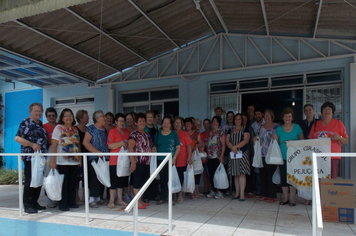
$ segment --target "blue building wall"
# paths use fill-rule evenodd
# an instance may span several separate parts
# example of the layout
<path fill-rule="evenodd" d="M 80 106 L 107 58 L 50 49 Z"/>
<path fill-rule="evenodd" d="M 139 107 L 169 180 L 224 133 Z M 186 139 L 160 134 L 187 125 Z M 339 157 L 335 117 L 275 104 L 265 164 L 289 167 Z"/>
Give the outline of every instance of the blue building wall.
<path fill-rule="evenodd" d="M 14 92 L 6 93 L 5 96 L 5 118 L 4 141 L 4 148 L 6 153 L 20 153 L 20 144 L 14 141 L 19 125 L 24 118 L 29 117 L 29 106 L 35 102 L 42 103 L 43 99 L 42 89 L 33 89 L 35 90 L 30 90 Z M 5 163 L 5 167 L 8 169 L 13 169 L 17 170 L 18 166 L 17 157 L 4 157 Z"/>

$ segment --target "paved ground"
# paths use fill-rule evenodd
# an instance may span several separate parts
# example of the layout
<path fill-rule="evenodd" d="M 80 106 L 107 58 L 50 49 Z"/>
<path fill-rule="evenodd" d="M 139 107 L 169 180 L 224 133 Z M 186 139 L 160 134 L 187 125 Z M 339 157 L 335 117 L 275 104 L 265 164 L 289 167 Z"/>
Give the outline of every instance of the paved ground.
<path fill-rule="evenodd" d="M 225 196 L 224 199 L 210 199 L 203 197 L 196 200 L 190 200 L 187 194 L 187 198 L 181 203 L 177 203 L 173 208 L 173 231 L 172 235 L 180 235 L 185 236 L 192 235 L 196 236 L 209 235 L 214 236 L 221 235 L 225 236 L 230 235 L 256 235 L 260 236 L 269 235 L 279 236 L 280 235 L 312 235 L 311 217 L 312 207 L 302 205 L 302 200 L 298 198 L 296 207 L 282 206 L 276 203 L 270 204 L 266 202 L 259 202 L 256 198 L 248 199 L 244 202 L 240 202 L 236 200 L 231 200 L 231 196 Z M 133 221 L 132 212 L 128 214 L 124 213 L 123 208 L 118 207 L 111 209 L 104 205 L 96 209 L 90 209 L 90 221 L 89 225 L 85 223 L 85 211 L 83 205 L 78 209 L 74 209 L 68 212 L 59 211 L 57 208 L 41 211 L 37 214 L 26 214 L 25 212 L 23 217 L 19 217 L 18 202 L 18 186 L 0 186 L 0 218 L 19 219 L 24 220 L 99 228 L 103 228 L 126 231 L 132 231 L 133 227 Z M 154 201 L 150 205 L 144 210 L 139 210 L 139 232 L 151 234 L 168 235 L 168 210 L 167 205 L 156 206 Z M 356 224 L 350 224 L 324 222 L 324 228 L 323 235 L 329 236 L 341 235 L 345 236 L 350 235 L 356 235 Z M 41 193 L 40 204 L 45 206 L 45 198 Z"/>

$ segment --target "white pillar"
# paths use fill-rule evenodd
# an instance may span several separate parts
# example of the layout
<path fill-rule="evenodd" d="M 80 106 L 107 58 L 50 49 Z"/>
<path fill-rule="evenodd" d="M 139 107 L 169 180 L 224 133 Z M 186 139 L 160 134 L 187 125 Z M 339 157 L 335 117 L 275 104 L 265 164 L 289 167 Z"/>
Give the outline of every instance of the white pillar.
<path fill-rule="evenodd" d="M 110 85 L 108 91 L 108 111 L 110 111 L 114 113 L 114 115 L 115 115 L 117 111 L 116 112 L 115 103 L 115 91 L 112 87 L 112 85 Z"/>
<path fill-rule="evenodd" d="M 354 139 L 353 141 L 353 137 L 356 137 L 356 91 L 356 55 L 354 58 L 354 63 L 351 63 L 350 68 L 350 127 L 349 138 L 350 152 L 356 152 L 356 144 Z M 351 165 L 349 166 L 350 170 L 350 178 L 355 181 L 356 181 L 356 171 L 352 171 L 356 169 L 356 158 L 350 158 Z"/>

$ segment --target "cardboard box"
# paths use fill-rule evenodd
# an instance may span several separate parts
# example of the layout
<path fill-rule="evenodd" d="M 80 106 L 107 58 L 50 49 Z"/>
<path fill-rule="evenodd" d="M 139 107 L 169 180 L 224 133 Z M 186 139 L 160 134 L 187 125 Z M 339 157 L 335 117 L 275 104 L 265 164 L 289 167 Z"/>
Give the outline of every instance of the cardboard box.
<path fill-rule="evenodd" d="M 354 223 L 355 196 L 355 184 L 353 180 L 343 179 L 320 179 L 320 189 L 323 221 L 339 222 L 350 223 Z"/>

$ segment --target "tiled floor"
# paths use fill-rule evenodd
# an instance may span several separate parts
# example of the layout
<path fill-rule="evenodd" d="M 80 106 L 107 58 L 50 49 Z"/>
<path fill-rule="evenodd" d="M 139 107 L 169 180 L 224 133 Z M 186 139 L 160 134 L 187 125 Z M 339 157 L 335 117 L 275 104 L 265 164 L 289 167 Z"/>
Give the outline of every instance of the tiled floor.
<path fill-rule="evenodd" d="M 296 207 L 281 206 L 277 203 L 270 204 L 266 202 L 259 202 L 256 198 L 252 199 L 246 199 L 245 203 L 237 200 L 231 200 L 231 196 L 225 196 L 225 198 L 217 200 L 203 197 L 193 201 L 187 197 L 182 203 L 176 204 L 173 208 L 173 231 L 171 235 L 194 236 L 210 235 L 214 236 L 221 235 L 225 236 L 230 235 L 254 235 L 258 236 L 271 235 L 277 236 L 288 235 L 312 235 L 311 216 L 312 208 L 301 204 L 302 200 L 298 198 Z M 18 186 L 0 186 L 0 217 L 4 218 L 17 219 L 91 227 L 128 231 L 132 231 L 133 227 L 133 221 L 132 212 L 126 215 L 122 208 L 117 207 L 111 210 L 106 206 L 101 206 L 97 209 L 90 209 L 90 222 L 88 226 L 85 222 L 85 213 L 83 205 L 78 209 L 72 209 L 68 212 L 61 212 L 57 208 L 44 210 L 37 214 L 30 215 L 25 213 L 23 217 L 19 217 L 18 204 Z M 139 210 L 139 221 L 138 226 L 139 232 L 151 234 L 164 235 L 168 235 L 168 210 L 167 205 L 155 205 L 155 201 L 144 210 Z M 329 236 L 342 235 L 356 235 L 356 226 L 352 224 L 336 223 L 324 222 L 324 228 L 323 235 Z M 40 204 L 45 205 L 45 197 L 41 195 Z"/>

